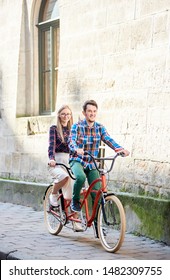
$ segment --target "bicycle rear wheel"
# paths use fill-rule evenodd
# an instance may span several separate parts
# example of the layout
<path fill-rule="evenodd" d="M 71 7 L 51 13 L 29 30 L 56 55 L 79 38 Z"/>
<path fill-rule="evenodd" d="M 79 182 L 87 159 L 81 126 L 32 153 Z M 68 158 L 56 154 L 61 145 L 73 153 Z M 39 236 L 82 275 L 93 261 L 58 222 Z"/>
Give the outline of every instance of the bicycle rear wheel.
<path fill-rule="evenodd" d="M 50 186 L 46 192 L 44 200 L 44 216 L 45 224 L 49 232 L 54 235 L 58 235 L 62 229 L 63 226 L 61 216 L 62 214 L 61 199 L 58 200 L 58 206 L 55 208 L 51 206 L 49 201 L 49 197 L 52 191 L 52 186 Z"/>
<path fill-rule="evenodd" d="M 102 203 L 100 206 L 98 213 L 98 232 L 100 241 L 105 250 L 109 252 L 115 252 L 119 250 L 124 240 L 126 225 L 126 221 L 124 209 L 120 201 L 116 196 L 112 195 L 108 196 L 106 196 L 104 205 L 102 210 Z"/>

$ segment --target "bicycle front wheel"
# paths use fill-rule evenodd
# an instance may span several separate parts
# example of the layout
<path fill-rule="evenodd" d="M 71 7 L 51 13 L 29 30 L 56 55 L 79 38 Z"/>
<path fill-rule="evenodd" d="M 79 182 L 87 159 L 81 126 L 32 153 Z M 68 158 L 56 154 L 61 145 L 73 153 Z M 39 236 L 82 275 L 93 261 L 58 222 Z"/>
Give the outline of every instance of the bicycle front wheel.
<path fill-rule="evenodd" d="M 63 225 L 61 221 L 61 215 L 62 211 L 61 206 L 61 199 L 58 200 L 58 206 L 55 208 L 53 208 L 50 204 L 49 197 L 52 191 L 52 186 L 50 186 L 46 192 L 44 200 L 44 216 L 45 224 L 49 232 L 54 235 L 58 235 L 62 229 Z"/>
<path fill-rule="evenodd" d="M 112 195 L 108 196 L 106 196 L 104 205 L 101 204 L 98 213 L 98 232 L 100 241 L 105 250 L 109 252 L 115 252 L 119 250 L 124 240 L 126 225 L 126 221 L 124 209 L 120 201 L 116 196 Z"/>

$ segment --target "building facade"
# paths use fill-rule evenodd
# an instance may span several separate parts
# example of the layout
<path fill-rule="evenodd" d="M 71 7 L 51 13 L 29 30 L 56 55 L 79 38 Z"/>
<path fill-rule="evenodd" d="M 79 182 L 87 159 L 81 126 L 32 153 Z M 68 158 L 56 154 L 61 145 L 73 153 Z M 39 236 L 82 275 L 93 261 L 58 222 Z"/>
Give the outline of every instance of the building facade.
<path fill-rule="evenodd" d="M 169 199 L 170 195 L 170 123 L 169 119 L 170 109 L 170 0 L 151 1 L 147 0 L 49 0 L 45 1 L 37 0 L 8 1 L 0 0 L 0 136 L 0 178 L 41 182 L 48 182 L 47 161 L 48 134 L 49 126 L 56 121 L 55 112 L 62 104 L 68 103 L 72 109 L 75 121 L 82 117 L 81 111 L 83 102 L 88 99 L 95 99 L 99 104 L 98 120 L 103 123 L 116 141 L 132 152 L 130 157 L 117 160 L 114 171 L 109 178 L 117 190 Z M 111 152 L 106 148 L 106 154 Z"/>

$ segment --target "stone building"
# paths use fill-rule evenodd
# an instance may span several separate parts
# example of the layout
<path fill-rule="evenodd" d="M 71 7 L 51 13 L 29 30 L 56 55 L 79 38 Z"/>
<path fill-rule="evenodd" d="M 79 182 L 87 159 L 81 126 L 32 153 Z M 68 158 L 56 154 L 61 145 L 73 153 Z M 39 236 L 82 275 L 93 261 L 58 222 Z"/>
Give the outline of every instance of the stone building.
<path fill-rule="evenodd" d="M 110 176 L 110 189 L 114 185 L 114 189 L 134 196 L 141 195 L 146 199 L 154 198 L 161 202 L 165 201 L 169 210 L 170 188 L 170 83 L 170 0 L 164 0 L 69 0 L 0 0 L 0 137 L 0 174 L 1 180 L 23 180 L 31 182 L 49 182 L 49 176 L 46 168 L 47 164 L 48 129 L 51 124 L 55 122 L 55 110 L 63 104 L 68 102 L 74 113 L 74 121 L 81 117 L 82 103 L 87 99 L 95 99 L 99 104 L 98 120 L 103 123 L 116 141 L 131 151 L 130 157 L 125 159 L 118 159 L 115 165 L 114 171 Z M 106 148 L 106 153 L 111 152 Z"/>

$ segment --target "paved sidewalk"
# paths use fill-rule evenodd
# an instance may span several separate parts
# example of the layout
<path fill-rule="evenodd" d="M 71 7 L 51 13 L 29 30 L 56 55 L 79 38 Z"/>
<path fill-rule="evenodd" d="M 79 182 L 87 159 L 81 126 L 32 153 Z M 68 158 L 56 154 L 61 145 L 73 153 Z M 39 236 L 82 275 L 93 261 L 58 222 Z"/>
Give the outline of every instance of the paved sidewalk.
<path fill-rule="evenodd" d="M 8 203 L 0 203 L 0 219 L 1 223 L 0 230 L 0 259 L 42 260 L 58 260 L 56 259 L 65 260 L 83 259 L 94 260 L 118 260 L 122 259 L 131 260 L 135 259 L 138 260 L 170 260 L 170 246 L 166 246 L 163 244 L 144 237 L 138 237 L 128 234 L 127 234 L 123 245 L 119 251 L 114 254 L 106 252 L 102 247 L 99 240 L 94 238 L 93 231 L 94 230 L 90 229 L 83 233 L 76 233 L 67 228 L 63 228 L 60 234 L 57 236 L 50 235 L 47 231 L 44 224 L 43 211 L 35 211 L 31 208 L 19 205 L 16 205 Z"/>

